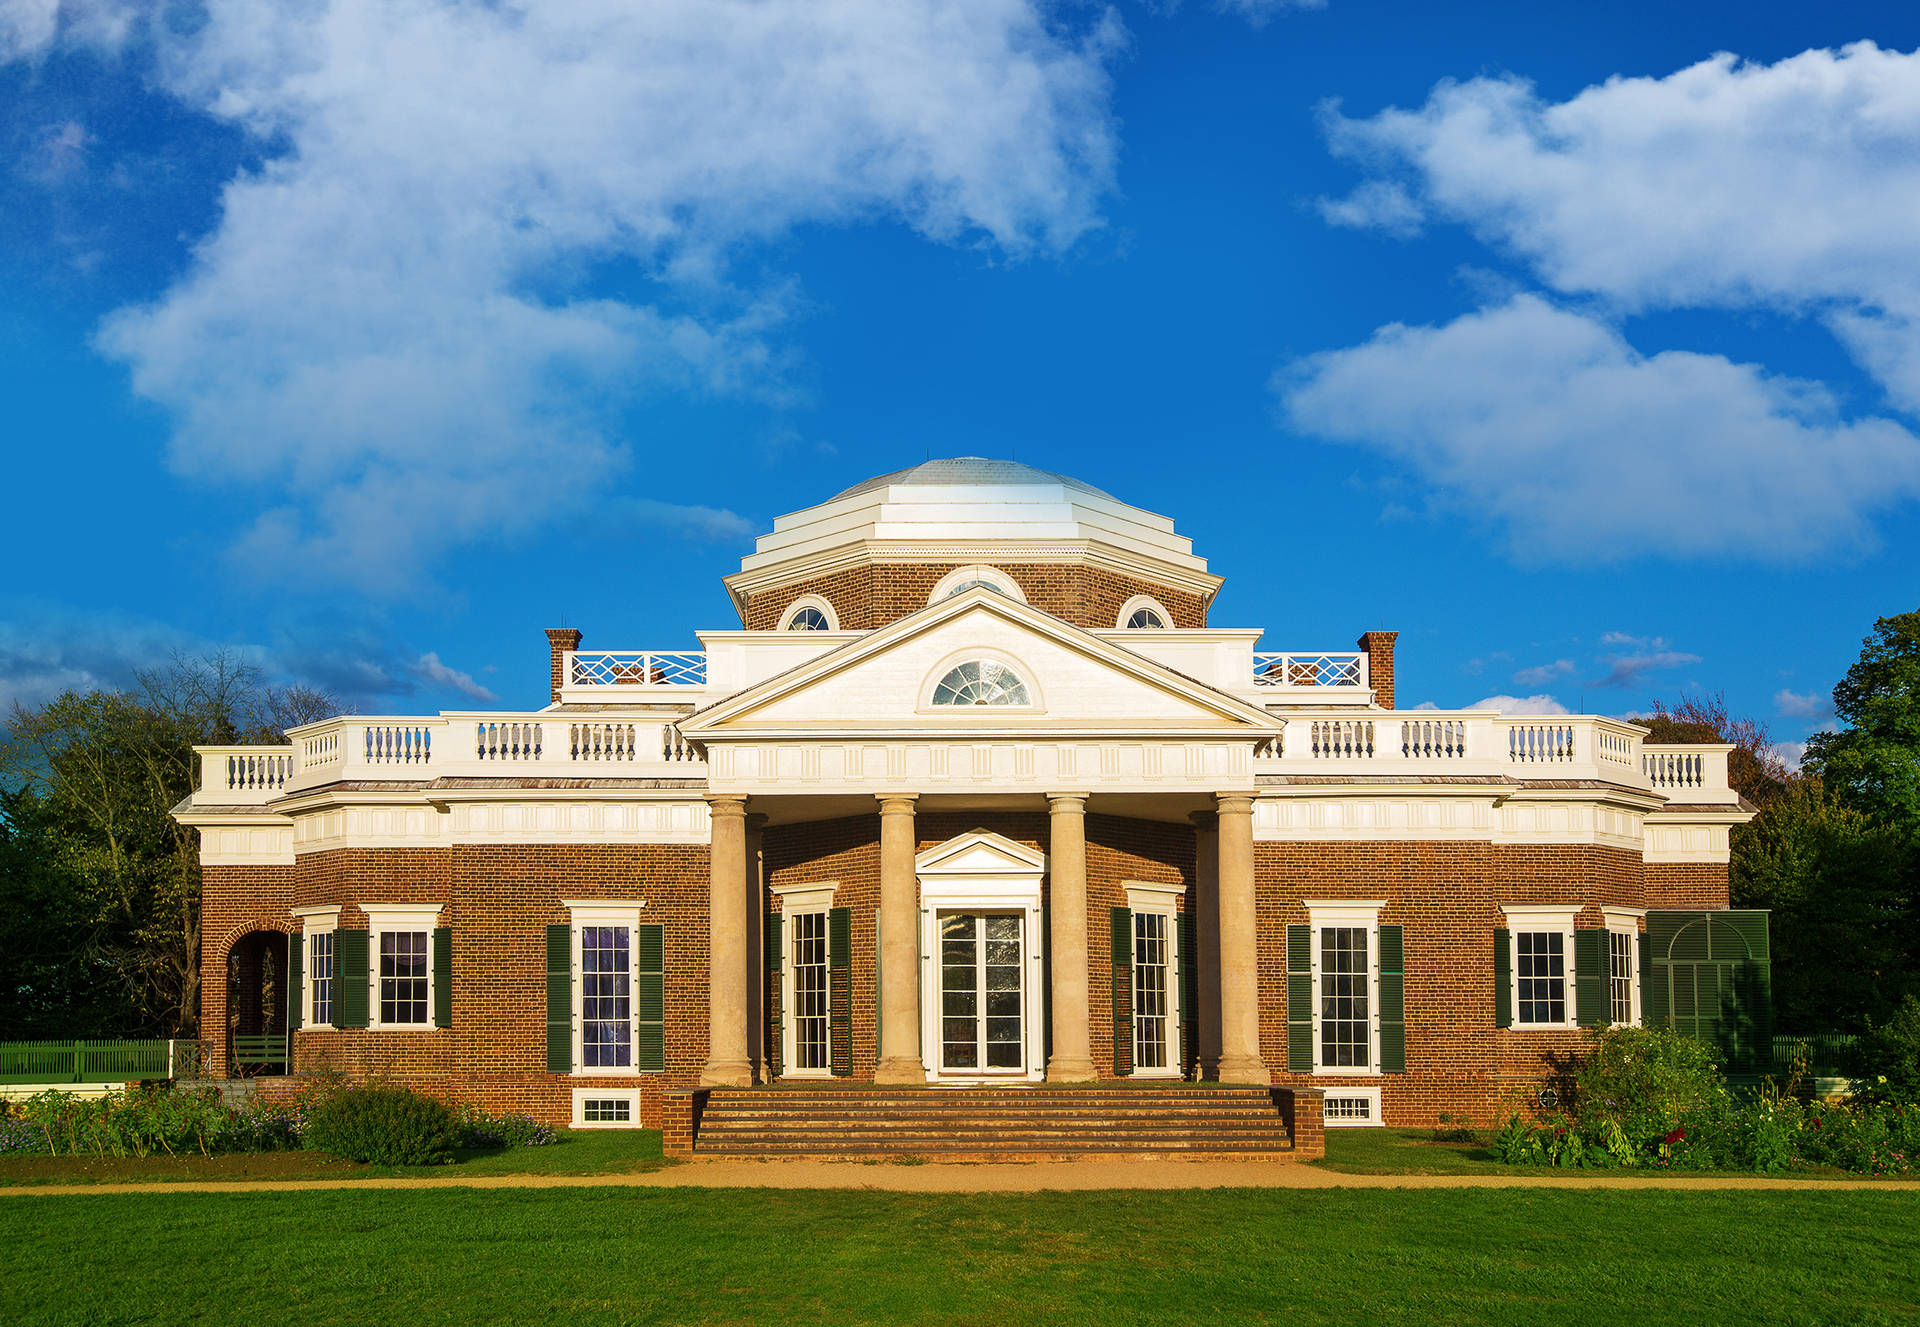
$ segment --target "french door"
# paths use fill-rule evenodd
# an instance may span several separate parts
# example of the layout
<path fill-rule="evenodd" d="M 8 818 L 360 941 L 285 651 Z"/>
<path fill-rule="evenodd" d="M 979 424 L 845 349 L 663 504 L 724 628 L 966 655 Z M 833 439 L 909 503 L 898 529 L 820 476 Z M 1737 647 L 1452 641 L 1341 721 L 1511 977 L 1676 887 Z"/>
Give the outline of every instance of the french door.
<path fill-rule="evenodd" d="M 1027 1070 L 1024 1020 L 1025 980 L 1023 921 L 1021 914 L 956 912 L 939 916 L 941 1030 L 939 1064 L 942 1073 L 979 1074 L 1021 1074 Z"/>

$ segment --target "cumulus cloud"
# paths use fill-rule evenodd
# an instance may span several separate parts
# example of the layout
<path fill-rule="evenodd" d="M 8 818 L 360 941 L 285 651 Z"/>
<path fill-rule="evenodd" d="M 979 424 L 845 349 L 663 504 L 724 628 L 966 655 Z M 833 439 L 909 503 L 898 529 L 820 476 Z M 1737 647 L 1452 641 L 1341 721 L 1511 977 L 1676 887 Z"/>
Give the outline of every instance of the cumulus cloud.
<path fill-rule="evenodd" d="M 796 299 L 778 275 L 747 270 L 740 256 L 803 225 L 891 221 L 941 243 L 976 244 L 1013 258 L 1061 253 L 1097 226 L 1116 151 L 1107 70 L 1122 41 L 1118 21 L 1099 9 L 1064 18 L 1038 0 L 767 0 L 590 0 L 564 5 L 329 0 L 297 6 L 209 0 L 201 23 L 123 22 L 127 59 L 144 58 L 155 85 L 199 112 L 247 131 L 269 158 L 226 183 L 217 227 L 199 243 L 184 274 L 149 305 L 122 310 L 102 327 L 98 344 L 130 368 L 135 390 L 169 412 L 174 468 L 195 480 L 251 483 L 281 495 L 240 542 L 244 561 L 393 585 L 459 542 L 508 538 L 634 482 L 633 455 L 663 441 L 628 436 L 631 407 L 654 393 L 779 395 L 784 389 L 782 327 Z M 33 55 L 57 41 L 100 40 L 127 5 L 67 4 L 50 31 L 44 5 L 11 0 L 2 51 Z M 589 282 L 608 263 L 637 274 L 614 298 Z M 713 512 L 695 507 L 678 524 L 713 529 Z"/>
<path fill-rule="evenodd" d="M 1333 225 L 1358 229 L 1379 229 L 1400 238 L 1409 238 L 1423 231 L 1425 214 L 1421 207 L 1398 182 L 1370 179 L 1358 186 L 1343 199 L 1319 199 L 1316 205 L 1323 219 Z"/>
<path fill-rule="evenodd" d="M 1815 693 L 1803 695 L 1788 689 L 1781 689 L 1773 696 L 1776 712 L 1782 716 L 1815 721 L 1826 719 L 1833 714 L 1831 697 Z"/>
<path fill-rule="evenodd" d="M 1523 686 L 1534 687 L 1548 685 L 1558 679 L 1572 674 L 1577 668 L 1572 660 L 1560 659 L 1550 663 L 1526 668 L 1516 671 L 1513 675 L 1513 681 Z"/>
<path fill-rule="evenodd" d="M 1215 7 L 1221 12 L 1240 16 L 1257 29 L 1288 11 L 1324 9 L 1329 0 L 1215 0 Z"/>
<path fill-rule="evenodd" d="M 1794 772 L 1800 772 L 1809 744 L 1804 741 L 1785 741 L 1770 745 L 1767 749 L 1770 754 L 1778 759 Z"/>
<path fill-rule="evenodd" d="M 1497 694 L 1483 698 L 1464 708 L 1472 710 L 1495 710 L 1504 714 L 1530 716 L 1549 716 L 1570 714 L 1570 710 L 1550 694 L 1536 694 L 1525 696 Z"/>
<path fill-rule="evenodd" d="M 1359 346 L 1312 355 L 1282 369 L 1274 380 L 1286 419 L 1296 431 L 1379 451 L 1413 470 L 1464 516 L 1503 530 L 1510 550 L 1520 561 L 1608 561 L 1643 555 L 1724 555 L 1783 562 L 1874 545 L 1873 514 L 1920 495 L 1920 438 L 1885 417 L 1844 420 L 1819 384 L 1779 377 L 1720 356 L 1674 351 L 1643 355 L 1606 323 L 1529 294 L 1437 326 L 1387 325 Z"/>
<path fill-rule="evenodd" d="M 1920 230 L 1911 223 L 1920 209 L 1920 52 L 1905 54 L 1862 42 L 1837 50 L 1811 50 L 1767 66 L 1722 54 L 1662 78 L 1612 78 L 1563 102 L 1549 102 L 1518 77 L 1488 77 L 1438 84 L 1423 107 L 1349 119 L 1330 107 L 1323 120 L 1331 148 L 1359 162 L 1371 176 L 1354 198 L 1395 198 L 1370 223 L 1403 234 L 1428 216 L 1458 222 L 1524 260 L 1557 291 L 1600 295 L 1624 308 L 1700 307 L 1773 310 L 1822 318 L 1905 409 L 1920 410 Z M 1360 203 L 1339 213 L 1344 225 L 1369 222 L 1367 207 Z"/>

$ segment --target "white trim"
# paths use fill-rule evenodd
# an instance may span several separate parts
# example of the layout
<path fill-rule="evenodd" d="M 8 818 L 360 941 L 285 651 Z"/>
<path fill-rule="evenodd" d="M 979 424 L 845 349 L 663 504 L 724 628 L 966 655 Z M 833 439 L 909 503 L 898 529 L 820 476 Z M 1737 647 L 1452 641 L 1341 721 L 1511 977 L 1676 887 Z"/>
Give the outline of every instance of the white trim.
<path fill-rule="evenodd" d="M 769 887 L 768 893 L 781 900 L 783 913 L 790 911 L 823 911 L 832 909 L 839 885 L 838 881 L 809 882 Z"/>
<path fill-rule="evenodd" d="M 1186 895 L 1187 887 L 1185 883 L 1175 885 L 1152 882 L 1123 881 L 1123 887 L 1126 892 L 1129 908 L 1134 911 L 1163 911 L 1172 913 L 1177 911 L 1177 901 Z"/>
<path fill-rule="evenodd" d="M 368 1029 L 395 1032 L 436 1031 L 434 1016 L 436 989 L 439 976 L 435 971 L 433 933 L 445 905 L 407 904 L 380 905 L 359 904 L 360 911 L 368 918 Z M 426 937 L 427 982 L 425 1021 L 418 1023 L 384 1023 L 380 1017 L 380 937 L 385 934 L 423 932 Z"/>
<path fill-rule="evenodd" d="M 828 1063 L 820 1068 L 804 1069 L 796 1067 L 796 1047 L 797 1015 L 796 1010 L 793 919 L 802 915 L 832 913 L 839 881 L 816 881 L 769 887 L 768 893 L 779 899 L 782 924 L 781 962 L 781 1079 L 828 1079 L 832 1077 L 832 1030 L 829 1016 Z M 829 914 L 827 935 L 830 983 L 831 979 L 831 918 Z"/>
<path fill-rule="evenodd" d="M 929 605 L 940 602 L 958 592 L 951 588 L 973 580 L 984 581 L 1006 597 L 1024 604 L 1027 600 L 1020 586 L 1007 574 L 987 564 L 969 564 L 957 568 L 939 581 L 930 594 L 928 600 Z"/>
<path fill-rule="evenodd" d="M 1045 1072 L 1044 986 L 1046 971 L 1041 883 L 1047 865 L 1044 855 L 989 831 L 973 831 L 920 852 L 915 861 L 921 896 L 920 980 L 923 1065 L 929 1082 L 1042 1082 Z M 1022 918 L 1022 943 L 1026 948 L 1023 981 L 1024 1072 L 989 1074 L 945 1074 L 940 1068 L 940 1010 L 939 915 L 960 912 L 1018 913 Z"/>
<path fill-rule="evenodd" d="M 1377 1087 L 1340 1088 L 1323 1088 L 1323 1124 L 1325 1128 L 1383 1127 L 1382 1108 L 1382 1089 Z M 1368 1115 L 1366 1119 L 1337 1118 L 1331 1113 L 1325 1111 L 1325 1106 L 1336 1100 L 1357 1100 L 1365 1100 L 1368 1104 Z"/>
<path fill-rule="evenodd" d="M 1607 920 L 1606 930 L 1609 937 L 1603 975 L 1608 1020 L 1612 1024 L 1613 1005 L 1612 936 L 1621 935 L 1628 939 L 1627 952 L 1630 970 L 1628 982 L 1630 1021 L 1626 1026 L 1643 1026 L 1643 1014 L 1641 1000 L 1641 923 L 1647 912 L 1643 909 L 1603 907 L 1602 911 Z"/>
<path fill-rule="evenodd" d="M 569 910 L 570 1044 L 570 1076 L 601 1078 L 639 1076 L 638 1005 L 638 932 L 644 901 L 634 900 L 563 899 L 561 904 Z M 583 1066 L 582 927 L 625 927 L 628 932 L 629 989 L 628 1008 L 630 1062 L 628 1066 Z"/>
<path fill-rule="evenodd" d="M 572 1129 L 636 1129 L 641 1127 L 641 1091 L 637 1088 L 605 1088 L 577 1087 L 572 1090 Z M 587 1122 L 584 1118 L 584 1105 L 589 1099 L 597 1101 L 623 1101 L 629 1104 L 629 1119 L 624 1122 Z"/>
<path fill-rule="evenodd" d="M 1309 913 L 1310 941 L 1310 970 L 1313 994 L 1312 1047 L 1312 1074 L 1330 1077 L 1375 1077 L 1380 1075 L 1379 924 L 1377 918 L 1386 905 L 1386 900 L 1308 900 L 1302 900 Z M 1321 1012 L 1321 932 L 1323 928 L 1350 928 L 1367 930 L 1368 1010 L 1368 1046 L 1366 1066 L 1326 1066 L 1322 1064 Z"/>
<path fill-rule="evenodd" d="M 1557 905 L 1502 905 L 1509 935 L 1509 996 L 1513 1020 L 1510 1027 L 1517 1030 L 1564 1030 L 1578 1027 L 1577 994 L 1577 962 L 1575 950 L 1575 920 L 1580 908 Z M 1522 1022 L 1519 988 L 1519 939 L 1522 934 L 1557 933 L 1563 934 L 1563 988 L 1564 1020 L 1555 1022 Z"/>
<path fill-rule="evenodd" d="M 1119 611 L 1115 625 L 1116 630 L 1128 629 L 1128 620 L 1134 613 L 1143 609 L 1150 609 L 1161 619 L 1162 628 L 1134 628 L 1130 630 L 1155 630 L 1172 629 L 1174 625 L 1173 617 L 1163 604 L 1151 595 L 1137 594 L 1126 601 Z"/>
<path fill-rule="evenodd" d="M 1611 928 L 1617 923 L 1623 929 L 1630 927 L 1637 931 L 1647 914 L 1647 909 L 1603 906 L 1601 910 Z"/>
<path fill-rule="evenodd" d="M 317 971 L 313 965 L 311 939 L 323 935 L 332 936 L 337 929 L 341 905 L 290 909 L 290 915 L 302 922 L 298 940 L 302 947 L 301 1016 L 301 1030 L 334 1030 L 331 1020 L 322 1024 L 313 1017 L 313 986 Z M 337 999 L 337 991 L 332 991 L 330 998 Z"/>
<path fill-rule="evenodd" d="M 807 594 L 798 597 L 789 604 L 782 614 L 780 630 L 789 632 L 797 629 L 791 625 L 795 616 L 807 608 L 817 609 L 827 620 L 827 631 L 836 631 L 840 630 L 836 612 L 828 599 L 816 594 Z"/>

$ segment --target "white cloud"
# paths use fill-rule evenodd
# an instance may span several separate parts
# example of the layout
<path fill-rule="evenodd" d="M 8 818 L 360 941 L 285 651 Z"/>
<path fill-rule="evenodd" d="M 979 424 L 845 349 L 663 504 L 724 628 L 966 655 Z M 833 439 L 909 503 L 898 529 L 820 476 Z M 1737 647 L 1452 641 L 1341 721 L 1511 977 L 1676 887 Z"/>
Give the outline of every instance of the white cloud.
<path fill-rule="evenodd" d="M 1257 28 L 1288 11 L 1324 9 L 1329 0 L 1215 0 L 1215 7 L 1221 12 L 1239 16 Z"/>
<path fill-rule="evenodd" d="M 1769 753 L 1781 760 L 1789 769 L 1797 772 L 1801 769 L 1808 746 L 1806 741 L 1785 741 L 1772 744 L 1768 749 Z"/>
<path fill-rule="evenodd" d="M 1783 716 L 1811 720 L 1823 720 L 1833 714 L 1831 697 L 1815 693 L 1802 695 L 1787 689 L 1780 689 L 1773 698 L 1777 713 Z"/>
<path fill-rule="evenodd" d="M 805 225 L 891 221 L 939 242 L 982 245 L 1012 257 L 1061 253 L 1096 226 L 1116 154 L 1107 69 L 1123 41 L 1117 19 L 1102 9 L 1063 18 L 1040 0 L 676 0 L 487 5 L 333 0 L 297 6 L 213 0 L 189 32 L 156 20 L 133 30 L 158 85 L 193 108 L 249 131 L 273 158 L 226 184 L 218 227 L 200 243 L 185 274 L 149 306 L 123 310 L 102 328 L 100 346 L 130 367 L 135 389 L 170 412 L 174 468 L 196 481 L 252 483 L 284 495 L 239 542 L 244 561 L 392 586 L 458 542 L 509 538 L 627 485 L 634 455 L 667 440 L 624 436 L 622 413 L 651 393 L 781 393 L 779 330 L 795 298 L 778 276 L 741 277 L 740 255 Z M 585 294 L 596 267 L 618 261 L 639 275 L 620 299 Z M 11 49 L 45 48 L 44 22 Z M 712 526 L 709 509 L 693 508 L 682 524 Z"/>
<path fill-rule="evenodd" d="M 1522 697 L 1503 694 L 1496 694 L 1481 699 L 1464 708 L 1471 710 L 1494 710 L 1508 715 L 1541 716 L 1565 715 L 1572 712 L 1553 696 L 1546 694 L 1536 694 Z"/>
<path fill-rule="evenodd" d="M 1920 52 L 1905 54 L 1861 42 L 1836 51 L 1815 49 L 1771 65 L 1745 63 L 1725 53 L 1662 78 L 1612 78 L 1561 103 L 1548 102 L 1520 78 L 1484 78 L 1438 84 L 1423 107 L 1350 120 L 1329 109 L 1324 121 L 1332 148 L 1361 162 L 1384 187 L 1399 189 L 1409 208 L 1386 212 L 1375 224 L 1404 232 L 1424 215 L 1458 221 L 1525 260 L 1558 291 L 1600 294 L 1626 308 L 1684 307 L 1761 308 L 1821 316 L 1905 408 L 1920 410 L 1920 181 Z"/>
<path fill-rule="evenodd" d="M 1842 420 L 1819 385 L 1774 376 L 1719 356 L 1672 351 L 1642 356 L 1615 330 L 1594 319 L 1525 294 L 1438 327 L 1384 326 L 1360 346 L 1309 356 L 1274 378 L 1288 422 L 1298 431 L 1377 450 L 1407 466 L 1468 518 L 1503 528 L 1512 554 L 1524 561 L 1609 561 L 1644 555 L 1728 555 L 1764 561 L 1786 561 L 1873 546 L 1873 514 L 1920 495 L 1920 439 L 1887 418 Z"/>
<path fill-rule="evenodd" d="M 1424 212 L 1399 183 L 1381 180 L 1368 180 L 1357 187 L 1343 199 L 1319 199 L 1316 205 L 1323 219 L 1332 225 L 1360 229 L 1378 229 L 1401 238 L 1410 238 L 1423 230 Z"/>
<path fill-rule="evenodd" d="M 1598 688 L 1631 688 L 1641 685 L 1649 673 L 1668 670 L 1702 662 L 1701 656 L 1685 652 L 1665 650 L 1639 654 L 1610 656 L 1602 661 L 1609 665 L 1609 672 L 1589 684 Z"/>
<path fill-rule="evenodd" d="M 479 703 L 492 703 L 498 700 L 497 694 L 490 689 L 476 682 L 469 673 L 458 671 L 444 664 L 436 652 L 428 652 L 420 657 L 412 667 L 417 676 L 429 685 L 456 692 L 462 696 Z"/>
<path fill-rule="evenodd" d="M 1523 686 L 1534 687 L 1547 685 L 1560 678 L 1571 674 L 1576 670 L 1573 661 L 1566 659 L 1559 659 L 1550 663 L 1522 669 L 1513 673 L 1513 681 Z"/>

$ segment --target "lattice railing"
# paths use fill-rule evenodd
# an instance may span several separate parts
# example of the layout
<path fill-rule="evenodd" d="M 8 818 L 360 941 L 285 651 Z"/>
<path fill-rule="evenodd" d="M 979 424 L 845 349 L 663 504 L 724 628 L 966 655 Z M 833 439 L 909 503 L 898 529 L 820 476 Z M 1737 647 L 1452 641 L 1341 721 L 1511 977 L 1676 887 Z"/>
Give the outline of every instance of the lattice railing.
<path fill-rule="evenodd" d="M 707 681 L 707 655 L 702 651 L 631 652 L 573 653 L 568 684 L 578 686 L 705 686 Z"/>
<path fill-rule="evenodd" d="M 1367 685 L 1366 655 L 1358 653 L 1277 653 L 1255 652 L 1253 684 L 1263 687 L 1358 687 Z"/>

